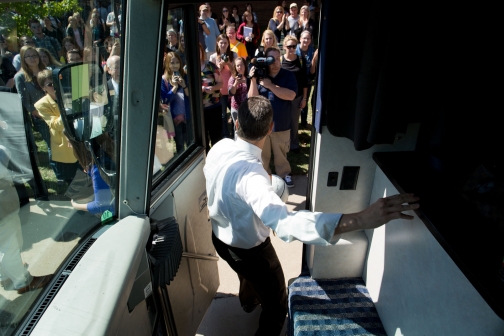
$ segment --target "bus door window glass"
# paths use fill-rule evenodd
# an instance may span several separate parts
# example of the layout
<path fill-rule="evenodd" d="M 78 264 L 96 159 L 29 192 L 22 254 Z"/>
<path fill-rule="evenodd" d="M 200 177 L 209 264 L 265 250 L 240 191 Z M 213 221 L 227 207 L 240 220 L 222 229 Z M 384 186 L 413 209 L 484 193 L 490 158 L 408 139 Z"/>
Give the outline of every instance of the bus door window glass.
<path fill-rule="evenodd" d="M 16 333 L 45 287 L 52 281 L 66 259 L 90 232 L 115 215 L 116 169 L 118 146 L 117 126 L 120 120 L 119 106 L 121 90 L 120 71 L 121 6 L 117 1 L 112 3 L 117 29 L 111 37 L 107 23 L 93 15 L 93 11 L 78 6 L 66 9 L 76 20 L 72 27 L 74 43 L 69 56 L 57 37 L 46 36 L 40 26 L 48 5 L 44 4 L 11 1 L 0 4 L 0 178 L 0 298 L 0 308 L 2 319 L 1 335 L 10 335 Z M 63 16 L 54 21 L 62 24 L 54 27 L 63 37 L 68 26 L 67 18 Z M 25 17 L 26 12 L 34 13 L 34 17 Z M 60 69 L 70 62 L 69 69 Z M 75 6 L 72 2 L 61 6 Z"/>
<path fill-rule="evenodd" d="M 156 125 L 156 136 L 154 166 L 154 180 L 158 177 L 194 142 L 194 119 L 191 111 L 190 98 L 191 93 L 188 84 L 185 44 L 185 39 L 183 19 L 184 13 L 182 8 L 168 10 L 166 33 L 166 40 L 162 42 L 164 51 L 162 57 L 162 76 L 158 79 L 161 84 Z"/>

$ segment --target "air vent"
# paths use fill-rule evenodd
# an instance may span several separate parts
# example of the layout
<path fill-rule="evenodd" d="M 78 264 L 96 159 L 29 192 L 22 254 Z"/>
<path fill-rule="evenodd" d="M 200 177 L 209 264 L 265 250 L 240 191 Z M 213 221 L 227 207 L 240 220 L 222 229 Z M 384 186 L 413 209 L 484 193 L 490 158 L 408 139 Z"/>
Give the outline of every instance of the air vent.
<path fill-rule="evenodd" d="M 64 271 L 71 272 L 75 267 L 82 257 L 96 240 L 96 238 L 90 238 L 80 249 L 74 256 L 65 268 Z"/>
<path fill-rule="evenodd" d="M 31 333 L 41 317 L 56 295 L 62 286 L 82 257 L 88 250 L 91 246 L 98 238 L 91 238 L 87 241 L 86 241 L 74 255 L 62 272 L 62 273 L 57 279 L 51 287 L 45 296 L 43 300 L 37 307 L 34 312 L 28 320 L 20 331 L 19 335 L 26 336 Z"/>
<path fill-rule="evenodd" d="M 29 320 L 26 324 L 24 328 L 19 335 L 26 336 L 30 334 L 49 305 L 52 301 L 55 296 L 70 274 L 68 273 L 62 273 L 57 279 L 54 283 L 49 292 L 45 295 L 44 300 L 40 303 L 38 307 Z"/>

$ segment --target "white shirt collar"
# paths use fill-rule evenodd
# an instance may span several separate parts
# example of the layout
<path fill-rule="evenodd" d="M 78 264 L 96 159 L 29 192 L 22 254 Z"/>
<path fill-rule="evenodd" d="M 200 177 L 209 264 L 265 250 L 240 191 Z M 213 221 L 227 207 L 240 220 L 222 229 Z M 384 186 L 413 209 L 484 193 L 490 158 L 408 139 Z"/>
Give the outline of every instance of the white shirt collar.
<path fill-rule="evenodd" d="M 236 146 L 241 149 L 252 154 L 261 162 L 262 162 L 261 156 L 262 150 L 258 147 L 244 140 L 239 137 L 235 140 L 235 142 Z"/>

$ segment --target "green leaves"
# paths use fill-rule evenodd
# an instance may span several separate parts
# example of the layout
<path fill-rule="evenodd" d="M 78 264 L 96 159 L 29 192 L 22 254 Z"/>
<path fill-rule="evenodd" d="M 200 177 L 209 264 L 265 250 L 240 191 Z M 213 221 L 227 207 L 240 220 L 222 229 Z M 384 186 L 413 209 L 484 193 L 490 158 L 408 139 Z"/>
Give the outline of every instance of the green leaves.
<path fill-rule="evenodd" d="M 32 34 L 29 28 L 28 21 L 31 18 L 41 19 L 48 15 L 51 15 L 57 17 L 61 17 L 67 12 L 81 11 L 83 9 L 79 5 L 77 0 L 64 0 L 60 1 L 47 1 L 42 4 L 38 1 L 24 2 L 0 3 L 0 33 L 11 37 L 15 35 L 19 37 L 25 35 L 31 36 Z"/>

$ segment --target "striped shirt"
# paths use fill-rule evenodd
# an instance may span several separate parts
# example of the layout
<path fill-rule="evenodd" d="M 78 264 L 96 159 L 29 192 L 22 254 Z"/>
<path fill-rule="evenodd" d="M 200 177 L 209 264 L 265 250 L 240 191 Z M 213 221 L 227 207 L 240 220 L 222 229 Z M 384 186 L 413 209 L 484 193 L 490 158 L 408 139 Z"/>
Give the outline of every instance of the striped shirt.
<path fill-rule="evenodd" d="M 59 52 L 61 48 L 60 44 L 55 38 L 45 35 L 44 36 L 42 39 L 40 39 L 33 35 L 33 39 L 36 45 L 36 47 L 43 48 L 47 49 L 55 58 L 55 59 L 59 59 L 58 51 Z"/>

